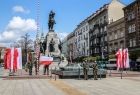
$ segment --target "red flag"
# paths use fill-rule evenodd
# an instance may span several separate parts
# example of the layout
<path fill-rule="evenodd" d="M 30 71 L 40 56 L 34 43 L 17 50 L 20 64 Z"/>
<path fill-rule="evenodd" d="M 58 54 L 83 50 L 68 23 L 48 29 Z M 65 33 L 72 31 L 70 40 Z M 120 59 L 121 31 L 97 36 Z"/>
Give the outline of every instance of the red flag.
<path fill-rule="evenodd" d="M 53 58 L 51 57 L 44 56 L 40 56 L 40 64 L 47 65 L 49 65 L 53 62 Z"/>
<path fill-rule="evenodd" d="M 117 60 L 116 65 L 117 63 L 117 69 L 122 68 L 123 68 L 122 55 L 122 49 L 119 49 L 116 54 Z"/>
<path fill-rule="evenodd" d="M 22 61 L 21 48 L 8 48 L 5 50 L 4 61 L 4 65 L 5 69 L 10 69 L 16 71 L 18 69 L 22 69 Z"/>
<path fill-rule="evenodd" d="M 11 67 L 11 50 L 12 49 L 8 48 L 5 50 L 4 61 L 4 65 L 5 69 L 10 69 Z"/>
<path fill-rule="evenodd" d="M 128 49 L 127 48 L 123 50 L 123 62 L 124 68 L 129 68 L 129 58 Z"/>

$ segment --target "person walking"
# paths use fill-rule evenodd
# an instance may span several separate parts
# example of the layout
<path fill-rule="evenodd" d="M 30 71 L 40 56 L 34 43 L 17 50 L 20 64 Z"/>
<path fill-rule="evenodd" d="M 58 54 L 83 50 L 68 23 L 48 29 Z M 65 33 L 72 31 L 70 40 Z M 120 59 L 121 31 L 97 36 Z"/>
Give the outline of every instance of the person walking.
<path fill-rule="evenodd" d="M 98 77 L 97 71 L 98 73 L 98 66 L 96 62 L 96 60 L 93 64 L 93 74 L 94 80 L 98 80 L 97 76 Z"/>

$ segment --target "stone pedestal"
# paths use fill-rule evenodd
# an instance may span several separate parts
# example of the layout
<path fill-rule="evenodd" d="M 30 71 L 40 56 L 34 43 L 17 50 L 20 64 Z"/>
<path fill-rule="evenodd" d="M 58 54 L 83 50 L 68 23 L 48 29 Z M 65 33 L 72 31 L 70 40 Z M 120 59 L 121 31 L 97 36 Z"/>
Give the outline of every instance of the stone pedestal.
<path fill-rule="evenodd" d="M 46 36 L 46 48 L 45 55 L 52 56 L 60 56 L 60 52 L 59 48 L 60 40 L 57 35 L 54 31 L 55 30 L 49 30 L 49 31 Z M 54 44 L 54 51 L 52 52 L 50 52 L 49 48 L 50 50 L 50 43 L 52 40 L 53 38 Z"/>

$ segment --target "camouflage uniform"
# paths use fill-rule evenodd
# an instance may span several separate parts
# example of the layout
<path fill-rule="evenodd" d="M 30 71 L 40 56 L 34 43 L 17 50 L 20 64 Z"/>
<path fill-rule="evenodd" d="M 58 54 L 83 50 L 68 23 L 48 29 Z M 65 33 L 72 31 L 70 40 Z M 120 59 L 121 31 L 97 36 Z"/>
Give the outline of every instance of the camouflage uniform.
<path fill-rule="evenodd" d="M 88 73 L 89 67 L 87 63 L 83 63 L 83 67 L 84 79 L 87 80 L 88 80 Z"/>
<path fill-rule="evenodd" d="M 28 62 L 29 74 L 30 75 L 32 75 L 32 69 L 33 65 L 32 62 Z"/>
<path fill-rule="evenodd" d="M 32 55 L 30 51 L 27 56 L 28 56 L 28 62 L 27 60 L 28 63 L 29 75 L 32 75 L 32 66 L 33 68 L 32 59 Z"/>
<path fill-rule="evenodd" d="M 93 72 L 94 80 L 98 80 L 98 78 L 96 77 L 98 77 L 97 73 L 98 69 L 98 67 L 97 63 L 94 63 L 93 66 Z"/>

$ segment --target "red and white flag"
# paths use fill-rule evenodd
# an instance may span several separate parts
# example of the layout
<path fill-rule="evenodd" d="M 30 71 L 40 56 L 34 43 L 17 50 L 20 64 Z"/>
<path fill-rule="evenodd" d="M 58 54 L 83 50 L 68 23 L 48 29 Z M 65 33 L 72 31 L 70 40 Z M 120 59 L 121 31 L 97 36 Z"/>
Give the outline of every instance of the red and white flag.
<path fill-rule="evenodd" d="M 5 48 L 4 61 L 4 68 L 6 69 L 10 69 L 11 59 L 11 50 L 12 49 L 8 48 L 6 50 Z"/>
<path fill-rule="evenodd" d="M 123 68 L 123 64 L 122 60 L 123 62 L 122 57 L 122 49 L 119 49 L 116 54 L 117 60 L 116 64 L 117 62 L 117 70 L 119 70 L 119 68 Z"/>
<path fill-rule="evenodd" d="M 116 54 L 117 60 L 116 65 L 117 63 L 117 70 L 119 70 L 121 68 L 129 68 L 130 67 L 129 62 L 129 55 L 127 47 L 126 49 L 121 50 L 123 49 L 119 49 L 117 53 Z"/>
<path fill-rule="evenodd" d="M 41 56 L 40 57 L 40 61 L 39 59 L 40 64 L 46 65 L 50 65 L 53 61 L 53 57 Z"/>
<path fill-rule="evenodd" d="M 21 48 L 7 48 L 5 51 L 4 59 L 4 63 L 5 69 L 10 69 L 16 71 L 18 69 L 22 69 L 22 59 Z"/>
<path fill-rule="evenodd" d="M 22 52 L 21 48 L 16 48 L 17 50 L 17 59 L 16 57 L 17 63 L 17 69 L 22 69 Z"/>
<path fill-rule="evenodd" d="M 123 60 L 124 68 L 129 68 L 130 67 L 129 62 L 129 56 L 128 49 L 127 48 L 123 50 Z"/>

